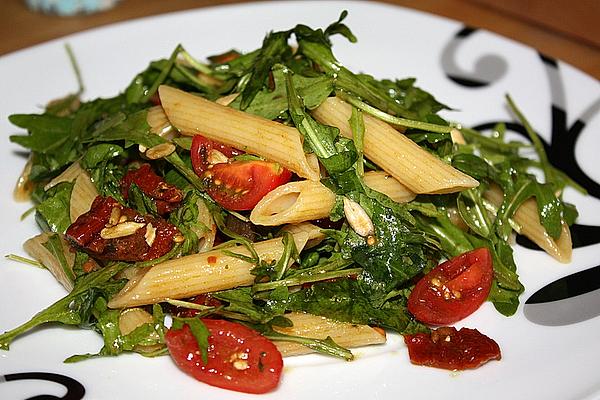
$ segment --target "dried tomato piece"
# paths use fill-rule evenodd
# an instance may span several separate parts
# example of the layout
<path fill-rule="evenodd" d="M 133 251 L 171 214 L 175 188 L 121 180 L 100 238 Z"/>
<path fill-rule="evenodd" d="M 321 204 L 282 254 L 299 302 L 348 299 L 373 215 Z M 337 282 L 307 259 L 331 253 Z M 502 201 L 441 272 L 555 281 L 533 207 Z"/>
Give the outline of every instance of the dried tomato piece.
<path fill-rule="evenodd" d="M 219 300 L 213 297 L 209 294 L 199 294 L 187 300 L 188 301 L 195 304 L 212 307 L 219 307 L 224 304 Z M 197 315 L 199 311 L 198 310 L 182 307 L 177 307 L 174 312 L 178 317 L 183 317 L 188 318 L 193 317 Z"/>
<path fill-rule="evenodd" d="M 476 329 L 463 328 L 457 331 L 454 327 L 440 327 L 429 334 L 421 333 L 403 336 L 408 349 L 410 359 L 413 364 L 422 365 L 451 370 L 457 370 L 474 369 L 491 360 L 501 360 L 501 355 L 499 346 L 494 340 L 482 334 Z"/>
<path fill-rule="evenodd" d="M 173 248 L 175 241 L 180 239 L 181 235 L 176 227 L 163 219 L 147 215 L 143 216 L 134 210 L 123 206 L 111 197 L 98 196 L 87 213 L 81 215 L 66 231 L 66 236 L 77 246 L 96 258 L 106 260 L 133 261 L 145 261 L 157 258 L 165 254 Z"/>
<path fill-rule="evenodd" d="M 125 199 L 128 199 L 129 190 L 132 183 L 135 183 L 143 193 L 154 199 L 157 207 L 157 211 L 159 215 L 164 215 L 177 208 L 183 197 L 182 191 L 173 185 L 169 184 L 161 177 L 154 172 L 149 164 L 143 164 L 139 169 L 131 170 L 123 177 L 121 184 L 121 191 Z"/>

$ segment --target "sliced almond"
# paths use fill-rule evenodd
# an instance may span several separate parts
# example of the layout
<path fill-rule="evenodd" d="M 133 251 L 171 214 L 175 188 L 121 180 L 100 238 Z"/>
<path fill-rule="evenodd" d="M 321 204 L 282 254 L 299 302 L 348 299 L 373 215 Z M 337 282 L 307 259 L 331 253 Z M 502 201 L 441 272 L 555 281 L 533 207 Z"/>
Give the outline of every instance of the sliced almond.
<path fill-rule="evenodd" d="M 156 237 L 156 228 L 150 223 L 149 222 L 146 226 L 145 239 L 146 243 L 151 247 Z"/>
<path fill-rule="evenodd" d="M 107 227 L 101 230 L 100 235 L 102 239 L 113 239 L 128 236 L 134 234 L 138 230 L 147 224 L 130 221 L 127 221 L 111 227 Z"/>
<path fill-rule="evenodd" d="M 360 236 L 365 237 L 372 236 L 374 233 L 374 226 L 370 218 L 364 209 L 357 203 L 345 197 L 343 199 L 344 209 L 344 213 L 349 224 L 352 229 Z"/>
<path fill-rule="evenodd" d="M 176 146 L 171 143 L 163 143 L 158 145 L 157 145 L 150 148 L 145 152 L 145 156 L 150 159 L 154 160 L 158 159 L 163 158 L 171 154 L 176 150 Z"/>
<path fill-rule="evenodd" d="M 229 160 L 227 156 L 226 156 L 221 152 L 217 150 L 213 149 L 211 149 L 208 154 L 207 161 L 211 164 L 227 163 Z"/>

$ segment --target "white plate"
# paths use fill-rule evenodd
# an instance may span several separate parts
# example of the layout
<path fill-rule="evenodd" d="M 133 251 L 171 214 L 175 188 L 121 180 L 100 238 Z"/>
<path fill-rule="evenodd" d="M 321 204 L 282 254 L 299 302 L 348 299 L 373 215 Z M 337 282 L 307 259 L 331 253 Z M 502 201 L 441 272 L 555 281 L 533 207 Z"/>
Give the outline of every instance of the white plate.
<path fill-rule="evenodd" d="M 286 29 L 300 23 L 323 28 L 336 19 L 343 8 L 350 11 L 346 21 L 360 41 L 354 45 L 336 37 L 334 50 L 340 61 L 355 71 L 364 71 L 381 78 L 416 76 L 420 86 L 432 92 L 437 98 L 459 110 L 445 115 L 468 125 L 511 119 L 502 96 L 509 92 L 541 134 L 549 142 L 552 125 L 552 104 L 565 111 L 569 128 L 580 118 L 586 122 L 574 150 L 581 169 L 596 182 L 600 182 L 598 163 L 600 83 L 560 61 L 557 68 L 543 62 L 536 51 L 483 30 L 455 37 L 464 28 L 460 23 L 388 5 L 374 3 L 325 1 L 321 2 L 270 2 L 203 9 L 137 20 L 77 34 L 2 57 L 0 66 L 3 94 L 0 98 L 3 167 L 0 174 L 3 190 L 0 200 L 3 233 L 0 252 L 22 254 L 21 243 L 37 231 L 31 217 L 22 223 L 18 218 L 30 205 L 13 203 L 11 190 L 24 162 L 17 146 L 7 143 L 7 135 L 18 131 L 5 120 L 11 113 L 38 112 L 43 104 L 76 89 L 76 83 L 62 44 L 70 43 L 78 59 L 86 86 L 86 97 L 111 96 L 123 89 L 137 72 L 143 70 L 150 60 L 166 57 L 178 42 L 200 58 L 232 48 L 249 51 L 259 46 L 268 30 Z M 524 318 L 521 307 L 515 316 L 505 319 L 488 304 L 462 324 L 477 328 L 498 341 L 503 353 L 503 361 L 490 363 L 474 371 L 455 373 L 410 365 L 404 344 L 394 335 L 385 347 L 356 351 L 360 358 L 350 364 L 314 355 L 289 359 L 280 388 L 264 398 L 394 399 L 475 398 L 498 399 L 569 399 L 600 398 L 600 317 L 565 327 L 536 326 Z M 72 377 L 84 385 L 87 399 L 168 398 L 236 399 L 253 397 L 208 387 L 179 372 L 168 357 L 148 359 L 135 355 L 91 360 L 75 364 L 61 363 L 69 355 L 97 351 L 102 343 L 95 333 L 60 327 L 45 327 L 15 340 L 9 352 L 0 351 L 0 374 L 34 371 L 53 372 Z M 0 331 L 11 329 L 65 294 L 47 272 L 5 260 L 0 267 Z M 599 264 L 600 244 L 575 249 L 572 265 L 560 265 L 544 254 L 522 248 L 516 249 L 516 259 L 526 291 L 522 297 L 523 302 L 536 290 L 560 276 Z M 56 384 L 31 380 L 0 383 L 0 399 L 20 399 L 42 394 L 63 396 L 66 388 Z M 565 197 L 579 206 L 581 224 L 600 225 L 599 198 L 581 196 L 570 190 Z M 487 82 L 481 87 L 465 87 L 448 78 L 446 73 Z M 561 153 L 570 154 L 568 146 L 561 146 Z"/>

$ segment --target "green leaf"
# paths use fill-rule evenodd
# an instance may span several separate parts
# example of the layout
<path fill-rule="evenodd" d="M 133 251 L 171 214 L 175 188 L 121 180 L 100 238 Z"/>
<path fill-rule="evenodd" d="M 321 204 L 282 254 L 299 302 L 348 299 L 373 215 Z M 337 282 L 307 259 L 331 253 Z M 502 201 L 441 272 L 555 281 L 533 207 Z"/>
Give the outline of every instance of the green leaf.
<path fill-rule="evenodd" d="M 317 283 L 307 288 L 290 294 L 288 308 L 292 311 L 303 311 L 311 314 L 323 316 L 341 321 L 359 324 L 371 324 L 394 330 L 399 333 L 404 334 L 426 331 L 427 328 L 413 319 L 406 309 L 406 298 L 386 301 L 381 307 L 374 307 L 369 298 L 361 290 L 358 282 L 348 279 L 324 283 Z"/>
<path fill-rule="evenodd" d="M 97 298 L 101 296 L 108 298 L 122 288 L 125 282 L 110 282 L 111 277 L 130 265 L 125 263 L 116 263 L 97 271 L 92 272 L 77 279 L 73 290 L 69 294 L 35 315 L 32 319 L 17 327 L 0 335 L 0 349 L 8 350 L 10 343 L 18 336 L 40 325 L 51 322 L 57 322 L 69 325 L 77 325 L 89 323 L 89 319 L 92 314 L 92 309 Z"/>
<path fill-rule="evenodd" d="M 70 200 L 73 187 L 73 183 L 63 182 L 53 187 L 46 192 L 46 199 L 41 203 L 37 205 L 36 210 L 39 215 L 43 220 L 45 226 L 49 228 L 52 232 L 61 233 L 65 233 L 67 229 L 71 224 L 70 213 Z"/>
<path fill-rule="evenodd" d="M 252 102 L 257 94 L 263 87 L 266 83 L 267 79 L 272 67 L 277 63 L 279 63 L 291 55 L 291 50 L 287 45 L 287 41 L 290 34 L 288 30 L 281 32 L 272 32 L 267 35 L 263 41 L 263 45 L 252 69 L 247 83 L 241 94 L 241 98 L 240 109 L 245 110 Z"/>

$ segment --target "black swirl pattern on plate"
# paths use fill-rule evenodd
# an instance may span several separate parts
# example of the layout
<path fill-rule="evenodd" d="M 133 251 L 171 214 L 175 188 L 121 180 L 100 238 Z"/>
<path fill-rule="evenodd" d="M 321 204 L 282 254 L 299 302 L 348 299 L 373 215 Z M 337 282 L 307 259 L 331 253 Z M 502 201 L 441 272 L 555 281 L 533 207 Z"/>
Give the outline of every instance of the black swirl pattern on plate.
<path fill-rule="evenodd" d="M 541 138 L 549 160 L 553 165 L 565 172 L 576 182 L 586 189 L 591 196 L 600 199 L 600 184 L 590 177 L 580 166 L 575 154 L 575 149 L 577 142 L 589 121 L 600 113 L 600 97 L 590 104 L 569 127 L 563 82 L 558 63 L 555 59 L 539 53 L 540 59 L 544 67 L 548 80 L 551 96 L 550 102 L 551 128 L 551 138 L 549 142 Z M 455 62 L 457 52 L 461 44 L 468 38 L 472 37 L 477 30 L 469 27 L 464 27 L 455 34 L 442 53 L 441 63 L 447 77 L 458 85 L 473 89 L 478 89 L 488 86 L 501 77 L 507 69 L 505 60 L 498 56 L 487 55 L 480 59 L 471 75 L 466 71 L 458 69 Z M 594 226 L 575 224 L 571 228 L 573 247 L 576 248 L 600 243 L 600 226 Z M 509 130 L 529 140 L 527 132 L 521 124 L 511 121 L 489 121 L 474 126 L 475 129 L 483 131 L 492 129 L 496 124 L 503 122 Z M 519 236 L 516 241 L 521 245 L 531 249 L 542 250 L 525 237 Z M 495 60 L 492 62 L 482 62 L 482 60 Z M 487 72 L 484 68 L 490 68 Z"/>
<path fill-rule="evenodd" d="M 5 382 L 10 382 L 24 380 L 43 380 L 60 384 L 66 388 L 67 390 L 66 394 L 61 397 L 45 394 L 30 397 L 24 400 L 79 400 L 83 398 L 85 394 L 85 388 L 80 382 L 70 377 L 56 373 L 40 372 L 22 372 L 24 373 L 19 373 L 0 375 L 0 383 Z"/>
<path fill-rule="evenodd" d="M 479 88 L 487 86 L 497 81 L 503 77 L 508 69 L 508 64 L 506 60 L 499 56 L 491 54 L 487 54 L 479 58 L 471 70 L 467 71 L 460 67 L 457 61 L 458 57 L 458 52 L 465 39 L 470 37 L 477 32 L 476 28 L 466 26 L 458 32 L 455 35 L 442 51 L 441 58 L 442 66 L 448 78 L 461 86 L 473 88 Z"/>

